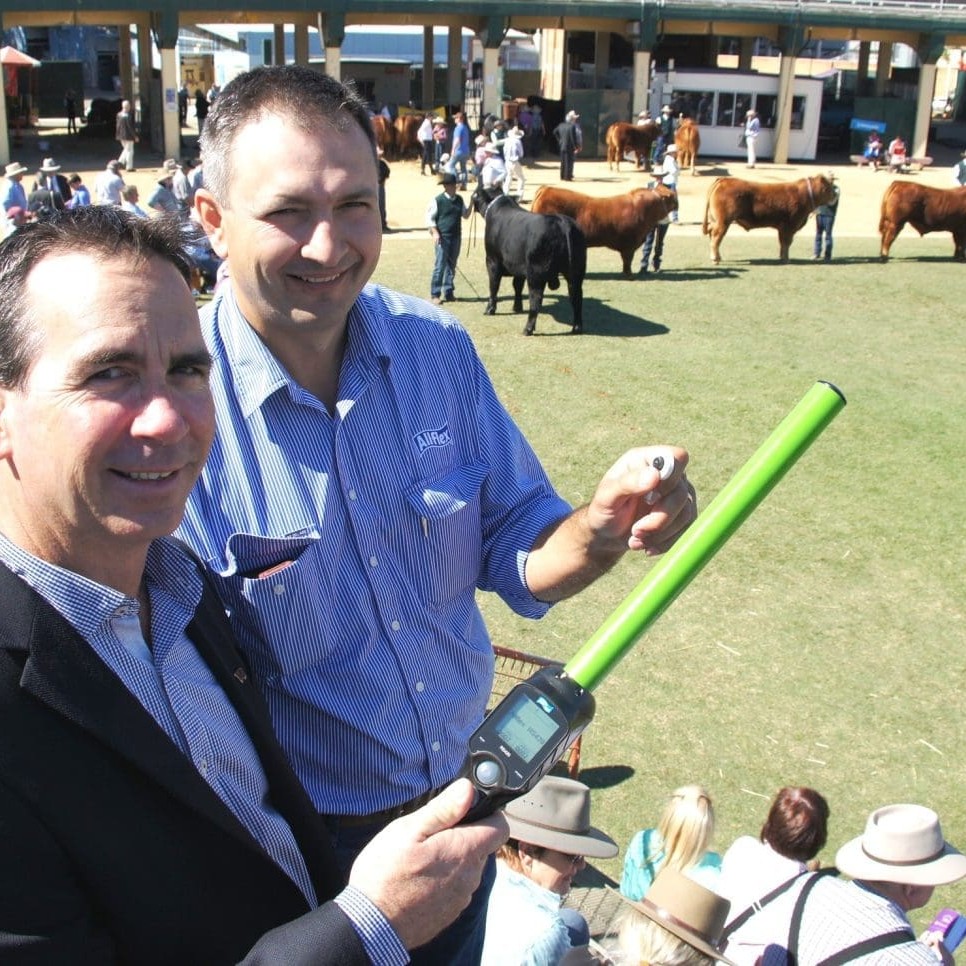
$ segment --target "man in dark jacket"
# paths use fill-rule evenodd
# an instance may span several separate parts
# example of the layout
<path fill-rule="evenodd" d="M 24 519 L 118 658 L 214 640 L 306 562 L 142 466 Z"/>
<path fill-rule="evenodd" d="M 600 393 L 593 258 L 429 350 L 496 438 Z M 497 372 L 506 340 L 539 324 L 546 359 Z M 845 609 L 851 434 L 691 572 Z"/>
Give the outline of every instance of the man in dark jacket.
<path fill-rule="evenodd" d="M 582 145 L 582 132 L 578 123 L 580 114 L 572 110 L 566 114 L 565 119 L 554 130 L 554 135 L 558 143 L 560 155 L 560 178 L 564 181 L 573 181 L 575 155 L 580 152 Z"/>
<path fill-rule="evenodd" d="M 136 220 L 111 207 L 93 205 L 23 228 L 0 246 L 0 904 L 0 958 L 5 963 L 238 963 L 330 964 L 399 963 L 455 918 L 477 886 L 486 855 L 506 837 L 502 819 L 456 827 L 473 799 L 468 782 L 456 783 L 420 810 L 389 825 L 357 859 L 345 888 L 327 833 L 273 736 L 270 718 L 199 563 L 165 536 L 176 527 L 214 435 L 213 403 L 208 384 L 210 357 L 201 335 L 178 227 L 164 219 Z"/>

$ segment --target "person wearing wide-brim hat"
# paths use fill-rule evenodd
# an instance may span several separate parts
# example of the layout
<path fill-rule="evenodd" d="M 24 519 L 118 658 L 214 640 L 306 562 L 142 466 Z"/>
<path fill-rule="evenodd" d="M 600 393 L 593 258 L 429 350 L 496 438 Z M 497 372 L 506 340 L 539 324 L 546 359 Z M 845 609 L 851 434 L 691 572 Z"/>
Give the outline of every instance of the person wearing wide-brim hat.
<path fill-rule="evenodd" d="M 586 785 L 571 779 L 550 775 L 541 780 L 528 794 L 509 803 L 504 811 L 510 832 L 510 841 L 497 852 L 497 877 L 489 901 L 482 964 L 486 966 L 525 963 L 556 963 L 573 947 L 587 945 L 590 931 L 584 918 L 572 910 L 564 910 L 561 906 L 576 873 L 585 867 L 584 857 L 609 858 L 618 853 L 616 842 L 590 823 L 590 792 Z"/>
<path fill-rule="evenodd" d="M 18 162 L 14 161 L 5 165 L 2 199 L 2 204 L 5 211 L 13 207 L 19 207 L 25 210 L 28 208 L 26 191 L 22 183 L 22 177 L 29 169 Z"/>
<path fill-rule="evenodd" d="M 672 963 L 684 966 L 710 966 L 716 962 L 736 966 L 722 951 L 722 935 L 730 910 L 730 902 L 677 869 L 665 867 L 659 871 L 646 896 L 638 902 L 621 896 L 628 909 L 621 920 L 619 939 L 621 952 L 626 961 L 642 965 Z"/>
<path fill-rule="evenodd" d="M 790 908 L 789 931 L 797 920 L 797 944 L 789 940 L 787 953 L 797 957 L 798 966 L 816 966 L 833 956 L 837 962 L 850 962 L 865 956 L 861 961 L 888 963 L 898 966 L 936 966 L 937 955 L 942 962 L 952 962 L 951 958 L 917 940 L 906 913 L 929 904 L 935 888 L 966 878 L 966 857 L 944 839 L 938 815 L 931 809 L 917 804 L 895 804 L 875 809 L 868 818 L 864 832 L 841 847 L 835 857 L 836 867 L 852 881 L 819 872 L 803 878 L 802 885 L 794 891 L 794 907 Z M 765 966 L 786 962 L 784 949 L 773 957 L 767 948 L 762 960 Z"/>
<path fill-rule="evenodd" d="M 49 205 L 54 210 L 63 210 L 72 196 L 72 191 L 66 177 L 61 174 L 61 165 L 53 158 L 48 157 L 44 159 L 39 169 L 32 188 L 31 199 L 35 193 L 50 192 Z"/>

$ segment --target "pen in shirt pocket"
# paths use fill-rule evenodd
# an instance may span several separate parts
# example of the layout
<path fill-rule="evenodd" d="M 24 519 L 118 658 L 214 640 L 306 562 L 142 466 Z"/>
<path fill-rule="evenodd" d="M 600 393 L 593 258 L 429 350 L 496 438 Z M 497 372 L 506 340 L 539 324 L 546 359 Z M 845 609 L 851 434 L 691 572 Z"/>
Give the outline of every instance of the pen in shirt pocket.
<path fill-rule="evenodd" d="M 424 537 L 428 539 L 429 533 L 429 522 L 427 517 L 423 516 L 421 519 L 422 528 Z"/>

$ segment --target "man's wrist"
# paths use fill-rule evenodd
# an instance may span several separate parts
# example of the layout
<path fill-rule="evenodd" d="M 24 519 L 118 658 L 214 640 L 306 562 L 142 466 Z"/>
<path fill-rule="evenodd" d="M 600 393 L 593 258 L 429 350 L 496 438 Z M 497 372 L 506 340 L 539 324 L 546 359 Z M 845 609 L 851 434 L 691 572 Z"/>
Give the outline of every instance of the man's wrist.
<path fill-rule="evenodd" d="M 349 884 L 334 900 L 347 917 L 361 940 L 366 953 L 375 966 L 405 966 L 410 960 L 407 950 L 386 917 L 364 892 Z"/>

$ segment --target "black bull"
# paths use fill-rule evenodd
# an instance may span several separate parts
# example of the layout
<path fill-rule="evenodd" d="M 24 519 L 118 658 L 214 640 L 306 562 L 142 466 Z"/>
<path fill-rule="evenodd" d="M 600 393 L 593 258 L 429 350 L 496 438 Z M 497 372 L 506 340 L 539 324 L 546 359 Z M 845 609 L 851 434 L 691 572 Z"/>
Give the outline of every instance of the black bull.
<path fill-rule="evenodd" d="M 582 287 L 586 269 L 586 243 L 583 233 L 568 216 L 535 214 L 521 209 L 515 200 L 505 196 L 497 189 L 477 188 L 472 197 L 473 208 L 485 216 L 484 242 L 490 293 L 484 314 L 495 314 L 498 289 L 503 275 L 512 276 L 514 293 L 513 312 L 523 312 L 522 296 L 524 281 L 529 287 L 529 308 L 524 334 L 532 336 L 543 301 L 544 288 L 558 289 L 561 275 L 566 279 L 573 313 L 572 333 L 582 332 Z"/>

